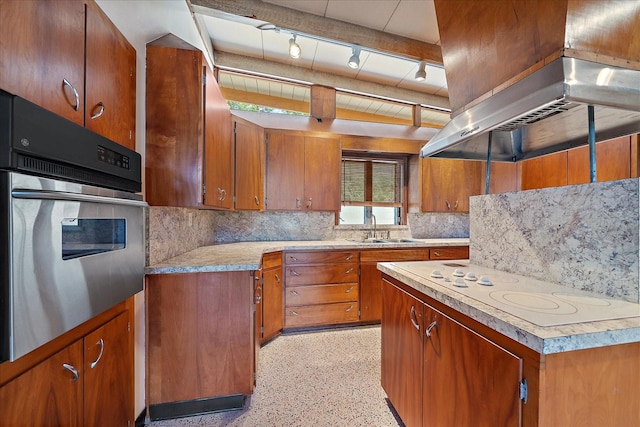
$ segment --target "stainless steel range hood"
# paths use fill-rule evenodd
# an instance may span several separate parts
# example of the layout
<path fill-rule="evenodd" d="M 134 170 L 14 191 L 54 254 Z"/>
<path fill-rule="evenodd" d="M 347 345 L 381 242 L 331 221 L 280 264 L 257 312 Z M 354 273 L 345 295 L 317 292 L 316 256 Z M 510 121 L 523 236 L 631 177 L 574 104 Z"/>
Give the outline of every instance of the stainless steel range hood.
<path fill-rule="evenodd" d="M 595 117 L 596 142 L 640 132 L 640 71 L 610 66 L 574 58 L 560 57 L 542 68 L 455 117 L 421 149 L 421 156 L 484 160 L 488 158 L 490 145 L 490 161 L 517 161 L 588 144 L 588 105 L 594 105 Z"/>

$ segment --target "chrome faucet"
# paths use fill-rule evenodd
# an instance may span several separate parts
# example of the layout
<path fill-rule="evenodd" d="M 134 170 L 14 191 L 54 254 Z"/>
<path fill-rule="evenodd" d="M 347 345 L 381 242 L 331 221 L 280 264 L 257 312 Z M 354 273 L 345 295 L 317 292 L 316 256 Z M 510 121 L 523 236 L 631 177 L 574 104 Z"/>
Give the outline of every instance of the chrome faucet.
<path fill-rule="evenodd" d="M 374 214 L 371 214 L 372 223 L 373 227 L 373 233 L 372 238 L 376 239 L 377 237 L 377 233 L 376 229 L 377 227 L 376 218 Z"/>

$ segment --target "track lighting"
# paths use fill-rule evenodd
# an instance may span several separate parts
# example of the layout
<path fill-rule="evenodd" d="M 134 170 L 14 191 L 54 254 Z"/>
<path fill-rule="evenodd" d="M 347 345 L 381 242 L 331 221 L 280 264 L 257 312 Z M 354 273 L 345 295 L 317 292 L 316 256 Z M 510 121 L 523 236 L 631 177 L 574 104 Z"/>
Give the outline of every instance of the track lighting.
<path fill-rule="evenodd" d="M 425 71 L 426 64 L 423 60 L 419 65 L 419 68 L 414 77 L 416 81 L 424 81 L 426 78 L 426 69 Z"/>
<path fill-rule="evenodd" d="M 301 50 L 300 46 L 296 43 L 296 36 L 295 33 L 289 41 L 289 56 L 294 59 L 295 59 L 299 58 L 301 54 Z"/>
<path fill-rule="evenodd" d="M 355 69 L 359 68 L 360 61 L 359 57 L 360 51 L 360 47 L 358 46 L 353 46 L 352 49 L 352 55 L 349 60 L 347 65 L 351 68 Z"/>

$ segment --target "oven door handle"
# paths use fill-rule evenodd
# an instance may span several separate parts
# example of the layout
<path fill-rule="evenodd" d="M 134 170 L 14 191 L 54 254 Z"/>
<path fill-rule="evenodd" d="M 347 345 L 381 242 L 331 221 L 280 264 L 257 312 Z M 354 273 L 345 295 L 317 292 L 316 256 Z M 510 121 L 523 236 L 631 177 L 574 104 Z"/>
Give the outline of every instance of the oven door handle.
<path fill-rule="evenodd" d="M 146 207 L 149 205 L 146 202 L 137 200 L 124 199 L 101 196 L 82 194 L 55 191 L 43 190 L 30 190 L 14 189 L 11 194 L 13 198 L 22 199 L 49 200 L 84 202 L 111 204 L 140 207 Z"/>

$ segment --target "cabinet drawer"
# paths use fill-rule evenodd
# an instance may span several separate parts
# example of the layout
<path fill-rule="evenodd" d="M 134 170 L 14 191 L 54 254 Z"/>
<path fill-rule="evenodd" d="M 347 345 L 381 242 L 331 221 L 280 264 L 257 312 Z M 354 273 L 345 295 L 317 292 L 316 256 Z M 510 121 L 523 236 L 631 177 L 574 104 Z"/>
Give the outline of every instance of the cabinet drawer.
<path fill-rule="evenodd" d="M 379 262 L 400 261 L 423 260 L 429 260 L 429 251 L 428 247 L 423 249 L 390 249 L 384 250 L 362 251 L 360 257 L 361 262 Z"/>
<path fill-rule="evenodd" d="M 353 302 L 358 300 L 358 283 L 347 283 L 349 284 L 331 285 L 317 285 L 293 287 L 288 287 L 286 291 L 286 307 L 294 306 L 320 304 L 343 302 Z"/>
<path fill-rule="evenodd" d="M 454 247 L 434 248 L 430 249 L 430 260 L 436 260 L 440 259 L 442 260 L 465 259 L 469 259 L 469 248 L 465 246 L 466 247 Z"/>
<path fill-rule="evenodd" d="M 352 263 L 344 263 L 346 264 L 306 266 L 290 266 L 286 267 L 285 275 L 287 287 L 299 285 L 330 284 L 333 283 L 346 283 L 359 282 L 358 277 L 358 264 Z"/>
<path fill-rule="evenodd" d="M 346 303 L 342 303 L 315 305 L 285 308 L 285 327 L 299 327 L 325 325 L 356 322 L 358 321 L 358 302 L 350 302 Z"/>
<path fill-rule="evenodd" d="M 262 268 L 267 269 L 281 266 L 282 262 L 282 252 L 280 251 L 278 252 L 272 252 L 263 254 L 262 259 Z"/>
<path fill-rule="evenodd" d="M 286 252 L 285 257 L 285 264 L 288 265 L 327 263 L 356 262 L 358 261 L 358 251 L 301 251 L 299 252 Z"/>

